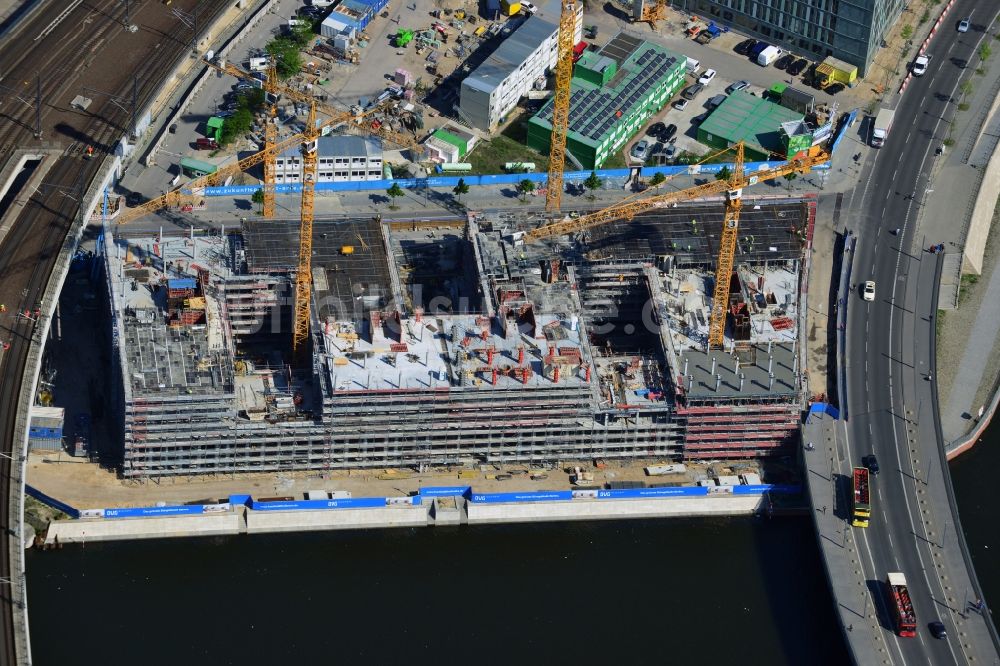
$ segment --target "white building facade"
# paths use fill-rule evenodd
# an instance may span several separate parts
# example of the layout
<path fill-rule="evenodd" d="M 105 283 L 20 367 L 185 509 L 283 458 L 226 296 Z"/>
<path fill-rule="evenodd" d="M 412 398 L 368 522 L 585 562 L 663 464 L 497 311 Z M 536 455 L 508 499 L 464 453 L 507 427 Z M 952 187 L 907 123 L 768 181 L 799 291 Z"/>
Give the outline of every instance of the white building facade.
<path fill-rule="evenodd" d="M 379 180 L 383 178 L 383 158 L 381 142 L 377 138 L 341 135 L 320 137 L 318 141 L 318 173 L 317 182 L 339 182 Z M 280 154 L 276 159 L 275 183 L 299 183 L 302 179 L 303 157 L 297 148 L 292 148 Z"/>
<path fill-rule="evenodd" d="M 531 90 L 534 82 L 556 65 L 558 42 L 558 4 L 554 3 L 552 19 L 546 18 L 551 14 L 544 11 L 528 18 L 473 72 L 462 82 L 459 103 L 456 109 L 460 118 L 471 126 L 484 131 L 493 131 L 516 106 L 519 100 Z M 582 40 L 583 7 L 581 2 L 577 7 L 574 44 Z"/>

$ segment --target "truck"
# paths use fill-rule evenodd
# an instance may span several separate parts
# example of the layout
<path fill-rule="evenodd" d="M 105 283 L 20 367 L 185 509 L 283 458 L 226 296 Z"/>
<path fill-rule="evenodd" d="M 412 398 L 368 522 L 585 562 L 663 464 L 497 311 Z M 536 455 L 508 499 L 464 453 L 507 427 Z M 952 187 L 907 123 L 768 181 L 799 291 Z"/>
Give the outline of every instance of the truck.
<path fill-rule="evenodd" d="M 853 471 L 852 516 L 852 525 L 856 527 L 868 528 L 871 513 L 870 484 L 869 470 L 864 467 L 855 467 Z"/>
<path fill-rule="evenodd" d="M 758 54 L 756 60 L 757 64 L 765 67 L 770 65 L 782 55 L 783 55 L 784 51 L 778 47 L 772 45 L 767 47 Z"/>
<path fill-rule="evenodd" d="M 916 618 L 904 573 L 899 572 L 889 572 L 886 585 L 890 600 L 889 606 L 897 635 L 903 637 L 914 637 L 916 633 Z"/>
<path fill-rule="evenodd" d="M 831 56 L 827 56 L 815 69 L 812 76 L 814 86 L 823 89 L 835 83 L 840 83 L 847 86 L 854 82 L 857 77 L 857 67 Z"/>
<path fill-rule="evenodd" d="M 891 109 L 881 108 L 875 118 L 872 127 L 871 146 L 877 148 L 881 148 L 884 144 L 891 127 L 894 116 L 894 110 Z"/>

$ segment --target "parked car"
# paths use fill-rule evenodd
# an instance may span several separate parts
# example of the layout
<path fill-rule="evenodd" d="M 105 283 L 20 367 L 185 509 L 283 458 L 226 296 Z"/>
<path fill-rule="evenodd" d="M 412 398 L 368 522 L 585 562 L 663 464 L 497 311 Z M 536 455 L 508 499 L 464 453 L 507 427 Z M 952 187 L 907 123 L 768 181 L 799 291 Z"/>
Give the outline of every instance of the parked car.
<path fill-rule="evenodd" d="M 236 91 L 248 90 L 254 87 L 251 83 L 245 81 L 241 81 L 234 86 Z"/>
<path fill-rule="evenodd" d="M 169 133 L 174 134 L 177 132 L 178 126 L 176 123 L 169 125 Z"/>
<path fill-rule="evenodd" d="M 649 143 L 645 140 L 640 140 L 631 148 L 630 154 L 634 159 L 642 161 L 647 157 Z"/>
<path fill-rule="evenodd" d="M 677 151 L 676 144 L 671 144 L 667 145 L 665 152 L 663 153 L 668 160 L 672 160 L 676 157 Z"/>
<path fill-rule="evenodd" d="M 520 5 L 525 14 L 532 15 L 537 12 L 537 7 L 530 2 L 521 2 Z"/>
<path fill-rule="evenodd" d="M 793 76 L 797 76 L 810 64 L 806 59 L 800 58 L 790 65 L 787 66 L 787 72 Z"/>
<path fill-rule="evenodd" d="M 971 17 L 967 17 L 958 22 L 957 31 L 961 33 L 965 33 L 969 30 L 971 22 Z"/>
<path fill-rule="evenodd" d="M 694 117 L 693 117 L 691 121 L 693 125 L 698 125 L 702 122 L 708 117 L 709 113 L 710 112 L 706 111 Z"/>
<path fill-rule="evenodd" d="M 688 103 L 688 99 L 680 99 L 673 102 L 673 106 L 675 110 L 682 111 L 687 107 Z"/>
<path fill-rule="evenodd" d="M 743 55 L 748 55 L 750 51 L 757 44 L 757 40 L 753 39 L 746 39 L 738 44 L 734 47 L 734 51 L 738 54 Z"/>
<path fill-rule="evenodd" d="M 723 94 L 713 96 L 707 103 L 706 106 L 711 110 L 713 110 L 722 104 L 726 100 L 727 96 Z"/>
<path fill-rule="evenodd" d="M 649 127 L 648 134 L 658 138 L 660 135 L 666 128 L 665 124 L 662 122 L 658 122 Z"/>
<path fill-rule="evenodd" d="M 743 90 L 749 87 L 750 83 L 745 80 L 739 80 L 729 85 L 725 90 L 728 95 L 736 91 Z"/>
<path fill-rule="evenodd" d="M 664 144 L 659 141 L 653 144 L 652 148 L 647 151 L 647 154 L 650 155 L 656 154 L 664 150 Z"/>
<path fill-rule="evenodd" d="M 682 97 L 688 100 L 693 100 L 704 88 L 704 84 L 700 83 L 696 83 L 686 88 L 682 93 Z"/>
<path fill-rule="evenodd" d="M 786 54 L 777 59 L 774 64 L 775 68 L 780 70 L 784 70 L 791 64 L 796 60 L 796 57 L 790 54 Z"/>
<path fill-rule="evenodd" d="M 845 85 L 838 82 L 829 86 L 824 90 L 831 95 L 835 95 L 841 92 L 845 89 Z"/>
<path fill-rule="evenodd" d="M 715 77 L 717 73 L 715 69 L 708 69 L 699 77 L 698 82 L 700 84 L 706 85 L 712 81 Z"/>
<path fill-rule="evenodd" d="M 676 134 L 677 130 L 677 126 L 674 124 L 669 124 L 660 135 L 660 139 L 663 141 L 668 141 Z"/>

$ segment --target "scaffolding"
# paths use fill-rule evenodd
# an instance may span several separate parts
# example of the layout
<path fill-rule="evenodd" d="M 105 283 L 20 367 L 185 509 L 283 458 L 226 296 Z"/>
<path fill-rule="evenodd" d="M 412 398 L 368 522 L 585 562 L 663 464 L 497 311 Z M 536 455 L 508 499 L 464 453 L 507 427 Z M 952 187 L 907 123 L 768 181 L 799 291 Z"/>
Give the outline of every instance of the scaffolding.
<path fill-rule="evenodd" d="M 803 240 L 784 240 L 789 224 L 806 225 L 810 211 L 797 202 L 744 207 L 744 221 L 757 219 L 755 244 L 776 242 L 765 250 L 745 244 L 733 289 L 733 321 L 746 315 L 725 350 L 704 350 L 711 277 L 710 246 L 701 255 L 661 252 L 699 220 L 695 236 L 710 245 L 712 219 L 704 206 L 670 209 L 641 220 L 650 233 L 608 226 L 586 234 L 609 233 L 598 257 L 588 256 L 579 239 L 558 239 L 528 248 L 516 238 L 538 221 L 529 217 L 472 215 L 463 233 L 449 225 L 391 226 L 376 220 L 317 220 L 313 248 L 312 365 L 295 371 L 289 363 L 290 350 L 275 343 L 290 324 L 291 276 L 297 257 L 297 230 L 293 223 L 245 224 L 240 233 L 223 237 L 133 238 L 113 244 L 107 262 L 119 370 L 123 477 L 136 480 L 211 474 L 513 463 L 544 464 L 593 458 L 620 461 L 749 458 L 784 454 L 796 436 L 801 392 L 795 337 L 798 269 Z"/>

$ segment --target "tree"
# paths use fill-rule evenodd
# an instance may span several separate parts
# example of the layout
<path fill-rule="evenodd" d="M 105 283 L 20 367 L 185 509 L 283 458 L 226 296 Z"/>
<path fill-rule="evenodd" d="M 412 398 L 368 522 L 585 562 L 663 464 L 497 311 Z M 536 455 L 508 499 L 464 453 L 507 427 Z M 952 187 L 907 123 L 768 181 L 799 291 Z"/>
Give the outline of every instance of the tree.
<path fill-rule="evenodd" d="M 979 48 L 978 53 L 981 61 L 986 61 L 991 57 L 992 53 L 988 43 L 983 42 Z"/>
<path fill-rule="evenodd" d="M 258 214 L 262 214 L 262 210 L 264 201 L 264 195 L 263 188 L 262 188 L 255 191 L 252 196 L 252 202 L 259 206 L 258 210 Z"/>
<path fill-rule="evenodd" d="M 265 49 L 268 54 L 275 58 L 277 72 L 280 79 L 287 79 L 297 74 L 301 68 L 302 62 L 298 44 L 292 39 L 284 37 L 280 37 L 268 43 Z"/>
<path fill-rule="evenodd" d="M 901 36 L 904 40 L 908 40 L 912 38 L 914 31 L 913 25 L 907 24 L 902 27 L 901 32 Z"/>
<path fill-rule="evenodd" d="M 591 191 L 591 194 L 587 197 L 591 200 L 595 200 L 596 196 L 593 192 L 603 186 L 603 180 L 596 174 L 596 170 L 591 173 L 584 182 L 585 187 Z"/>
<path fill-rule="evenodd" d="M 653 187 L 657 188 L 666 181 L 665 175 L 661 172 L 657 172 L 651 177 L 650 184 Z"/>
<path fill-rule="evenodd" d="M 390 208 L 395 210 L 399 207 L 394 204 L 394 200 L 398 197 L 404 196 L 404 192 L 396 182 L 393 182 L 392 186 L 385 191 L 390 198 L 393 203 L 390 204 Z"/>
<path fill-rule="evenodd" d="M 231 117 L 225 119 L 221 132 L 220 141 L 220 145 L 227 145 L 231 143 L 239 137 L 244 135 L 251 129 L 253 122 L 253 114 L 246 108 L 238 108 Z"/>
<path fill-rule="evenodd" d="M 790 172 L 784 176 L 785 180 L 786 180 L 788 185 L 788 189 L 791 189 L 791 184 L 799 175 L 795 172 Z"/>
<path fill-rule="evenodd" d="M 517 183 L 516 188 L 517 192 L 521 195 L 522 202 L 526 200 L 526 195 L 535 191 L 535 183 L 529 179 L 523 179 Z"/>
<path fill-rule="evenodd" d="M 728 166 L 721 168 L 715 175 L 715 179 L 719 181 L 726 181 L 730 179 L 732 175 L 732 173 Z"/>
<path fill-rule="evenodd" d="M 464 178 L 459 178 L 457 183 L 453 190 L 454 195 L 460 200 L 462 195 L 469 193 L 469 186 L 465 183 Z"/>

